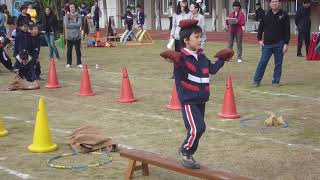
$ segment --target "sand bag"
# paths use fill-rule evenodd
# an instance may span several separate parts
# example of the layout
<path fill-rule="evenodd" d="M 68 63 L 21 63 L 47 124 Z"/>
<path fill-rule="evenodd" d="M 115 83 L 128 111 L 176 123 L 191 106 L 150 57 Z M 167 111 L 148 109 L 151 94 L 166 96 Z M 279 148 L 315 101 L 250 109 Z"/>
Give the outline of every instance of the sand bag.
<path fill-rule="evenodd" d="M 10 84 L 7 90 L 11 91 L 18 90 L 31 90 L 40 89 L 40 85 L 39 85 L 38 81 L 35 81 L 31 82 L 27 81 L 24 79 L 23 79 L 18 75 L 17 74 L 14 78 L 14 82 Z"/>
<path fill-rule="evenodd" d="M 267 118 L 264 122 L 264 124 L 268 127 L 276 127 L 284 125 L 285 123 L 282 117 L 283 116 L 277 117 L 276 117 L 274 113 L 270 112 L 268 113 L 270 114 L 269 118 Z"/>

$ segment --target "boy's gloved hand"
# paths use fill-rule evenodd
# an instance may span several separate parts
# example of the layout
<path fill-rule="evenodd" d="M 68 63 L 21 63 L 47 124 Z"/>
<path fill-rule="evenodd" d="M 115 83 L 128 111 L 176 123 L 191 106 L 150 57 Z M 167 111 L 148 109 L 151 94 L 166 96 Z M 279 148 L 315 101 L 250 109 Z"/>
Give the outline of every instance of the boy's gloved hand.
<path fill-rule="evenodd" d="M 224 48 L 226 49 L 223 49 L 216 53 L 214 57 L 217 58 L 219 58 L 225 61 L 230 61 L 230 60 L 233 56 L 234 55 L 234 51 L 233 50 L 229 48 Z"/>
<path fill-rule="evenodd" d="M 181 59 L 181 54 L 182 53 L 178 52 L 172 50 L 168 50 L 163 52 L 159 55 L 168 61 L 172 63 L 179 63 Z"/>

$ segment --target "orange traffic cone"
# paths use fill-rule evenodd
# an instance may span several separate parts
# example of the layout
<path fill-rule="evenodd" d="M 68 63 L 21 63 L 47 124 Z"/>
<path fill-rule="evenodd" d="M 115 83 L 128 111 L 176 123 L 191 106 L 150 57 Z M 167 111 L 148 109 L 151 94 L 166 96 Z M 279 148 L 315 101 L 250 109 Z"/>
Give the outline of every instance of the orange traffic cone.
<path fill-rule="evenodd" d="M 96 34 L 96 42 L 100 42 L 100 31 L 97 31 Z"/>
<path fill-rule="evenodd" d="M 235 119 L 240 118 L 240 114 L 237 113 L 235 99 L 233 90 L 232 81 L 231 75 L 228 75 L 226 87 L 224 97 L 224 101 L 222 109 L 223 110 L 219 113 L 218 114 L 219 117 L 227 119 Z"/>
<path fill-rule="evenodd" d="M 44 87 L 51 89 L 58 88 L 62 87 L 59 84 L 59 83 L 56 72 L 55 63 L 54 59 L 51 59 L 50 62 L 50 64 L 48 76 L 47 85 Z"/>
<path fill-rule="evenodd" d="M 81 84 L 80 91 L 77 95 L 82 96 L 93 96 L 96 94 L 92 91 L 91 84 L 88 71 L 87 64 L 84 64 L 83 68 Z"/>
<path fill-rule="evenodd" d="M 122 82 L 121 95 L 119 100 L 118 101 L 122 103 L 131 103 L 137 101 L 134 97 L 132 89 L 128 75 L 128 73 L 126 67 L 124 67 L 123 70 L 123 77 Z"/>
<path fill-rule="evenodd" d="M 181 106 L 180 102 L 178 98 L 176 87 L 176 84 L 174 83 L 171 94 L 171 99 L 170 103 L 167 106 L 168 109 L 171 110 L 181 110 Z"/>

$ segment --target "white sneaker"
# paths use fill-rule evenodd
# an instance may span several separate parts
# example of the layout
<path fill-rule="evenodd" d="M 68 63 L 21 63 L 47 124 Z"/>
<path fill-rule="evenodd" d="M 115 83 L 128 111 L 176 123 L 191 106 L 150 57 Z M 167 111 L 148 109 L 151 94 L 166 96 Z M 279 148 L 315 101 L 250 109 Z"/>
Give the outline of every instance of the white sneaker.
<path fill-rule="evenodd" d="M 242 59 L 238 59 L 237 61 L 238 63 L 242 63 L 243 62 Z"/>
<path fill-rule="evenodd" d="M 76 66 L 79 68 L 83 68 L 83 66 L 84 65 L 80 64 Z"/>
<path fill-rule="evenodd" d="M 72 66 L 69 64 L 68 64 L 64 67 L 69 68 Z"/>

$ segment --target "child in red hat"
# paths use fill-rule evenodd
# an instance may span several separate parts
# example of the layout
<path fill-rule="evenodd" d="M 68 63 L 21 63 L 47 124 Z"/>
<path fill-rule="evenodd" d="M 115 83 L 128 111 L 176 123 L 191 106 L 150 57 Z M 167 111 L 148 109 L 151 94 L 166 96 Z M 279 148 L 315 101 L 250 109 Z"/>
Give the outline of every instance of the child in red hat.
<path fill-rule="evenodd" d="M 205 111 L 205 103 L 208 101 L 210 93 L 209 80 L 209 73 L 215 75 L 224 64 L 224 62 L 232 58 L 233 54 L 233 50 L 229 49 L 225 49 L 217 53 L 216 56 L 219 59 L 213 64 L 202 52 L 201 45 L 202 29 L 197 25 L 199 20 L 191 19 L 187 20 L 182 20 L 179 25 L 181 28 L 180 34 L 180 39 L 182 47 L 181 52 L 170 51 L 166 51 L 160 54 L 163 57 L 169 61 L 174 63 L 174 75 L 178 96 L 182 106 L 182 114 L 186 129 L 187 129 L 187 135 L 179 150 L 180 157 L 182 165 L 188 168 L 195 169 L 199 169 L 200 165 L 194 160 L 193 155 L 196 151 L 201 137 L 205 131 L 206 127 L 204 119 Z"/>

